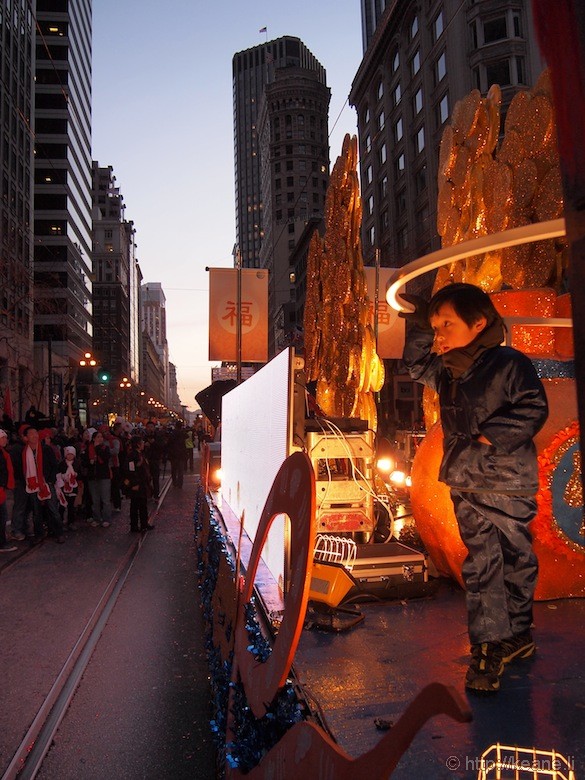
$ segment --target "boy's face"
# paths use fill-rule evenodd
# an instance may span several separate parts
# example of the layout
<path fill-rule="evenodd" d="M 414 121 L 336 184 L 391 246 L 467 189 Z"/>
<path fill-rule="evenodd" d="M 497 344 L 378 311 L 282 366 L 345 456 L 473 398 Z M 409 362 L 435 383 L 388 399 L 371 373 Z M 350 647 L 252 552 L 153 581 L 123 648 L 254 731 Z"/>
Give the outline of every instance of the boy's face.
<path fill-rule="evenodd" d="M 455 311 L 451 303 L 444 303 L 430 318 L 430 322 L 435 334 L 435 345 L 439 354 L 444 354 L 452 349 L 464 347 L 471 343 L 486 326 L 487 322 L 484 316 L 479 317 L 473 325 L 469 326 Z"/>

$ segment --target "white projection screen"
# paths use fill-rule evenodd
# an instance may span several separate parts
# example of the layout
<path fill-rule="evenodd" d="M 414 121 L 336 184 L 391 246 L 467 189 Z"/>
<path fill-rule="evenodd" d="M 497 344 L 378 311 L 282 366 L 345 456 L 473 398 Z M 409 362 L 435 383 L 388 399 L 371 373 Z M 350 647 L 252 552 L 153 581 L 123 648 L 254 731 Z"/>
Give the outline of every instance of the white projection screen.
<path fill-rule="evenodd" d="M 290 347 L 282 352 L 255 374 L 222 398 L 221 437 L 222 499 L 238 519 L 245 511 L 244 528 L 250 539 L 254 539 L 264 504 L 279 468 L 291 452 L 293 391 L 293 351 Z M 281 514 L 274 519 L 262 555 L 263 561 L 282 590 L 285 586 L 285 517 Z"/>

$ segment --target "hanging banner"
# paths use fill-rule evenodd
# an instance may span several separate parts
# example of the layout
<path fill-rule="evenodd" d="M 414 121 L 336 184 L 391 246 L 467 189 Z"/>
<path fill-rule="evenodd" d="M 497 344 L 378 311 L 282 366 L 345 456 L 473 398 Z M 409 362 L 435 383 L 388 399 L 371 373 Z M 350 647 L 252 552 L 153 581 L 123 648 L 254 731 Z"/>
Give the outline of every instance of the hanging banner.
<path fill-rule="evenodd" d="M 386 358 L 401 359 L 404 347 L 405 333 L 405 322 L 404 318 L 399 317 L 397 312 L 386 302 L 386 288 L 389 280 L 397 269 L 384 267 L 379 269 L 378 296 L 378 326 L 377 353 L 380 358 Z M 374 326 L 374 305 L 376 290 L 376 267 L 365 266 L 367 290 L 370 301 L 370 323 Z"/>
<path fill-rule="evenodd" d="M 268 271 L 256 269 L 210 268 L 209 273 L 210 288 L 209 301 L 209 360 L 230 361 L 237 361 L 237 342 L 238 296 L 237 292 L 238 274 L 241 274 L 241 301 L 240 305 L 241 327 L 241 361 L 266 363 L 268 359 Z"/>

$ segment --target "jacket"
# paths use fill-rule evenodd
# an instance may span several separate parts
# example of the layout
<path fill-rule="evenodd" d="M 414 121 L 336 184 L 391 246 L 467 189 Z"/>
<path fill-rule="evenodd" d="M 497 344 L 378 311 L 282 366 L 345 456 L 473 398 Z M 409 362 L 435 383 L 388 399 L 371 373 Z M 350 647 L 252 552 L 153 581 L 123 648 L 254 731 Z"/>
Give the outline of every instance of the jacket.
<path fill-rule="evenodd" d="M 538 490 L 538 472 L 536 450 L 533 439 L 548 418 L 548 406 L 544 388 L 530 359 L 522 353 L 510 347 L 496 346 L 484 351 L 458 380 L 453 380 L 439 355 L 431 352 L 434 337 L 432 332 L 416 328 L 411 328 L 404 350 L 403 359 L 411 377 L 438 392 L 442 427 L 444 436 L 443 455 L 438 479 L 456 490 L 532 495 Z M 489 445 L 476 440 L 481 434 L 490 441 Z"/>

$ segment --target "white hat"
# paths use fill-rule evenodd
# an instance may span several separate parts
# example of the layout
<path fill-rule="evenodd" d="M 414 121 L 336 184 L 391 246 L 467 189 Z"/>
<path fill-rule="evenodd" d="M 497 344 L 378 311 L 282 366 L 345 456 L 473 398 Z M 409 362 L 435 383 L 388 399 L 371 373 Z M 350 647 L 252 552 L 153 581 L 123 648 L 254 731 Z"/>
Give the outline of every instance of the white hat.
<path fill-rule="evenodd" d="M 8 438 L 8 434 L 7 433 L 4 429 L 0 429 L 0 438 L 4 437 Z"/>
<path fill-rule="evenodd" d="M 75 455 L 77 454 L 76 449 L 74 446 L 66 446 L 64 449 L 64 455 L 71 454 Z"/>

